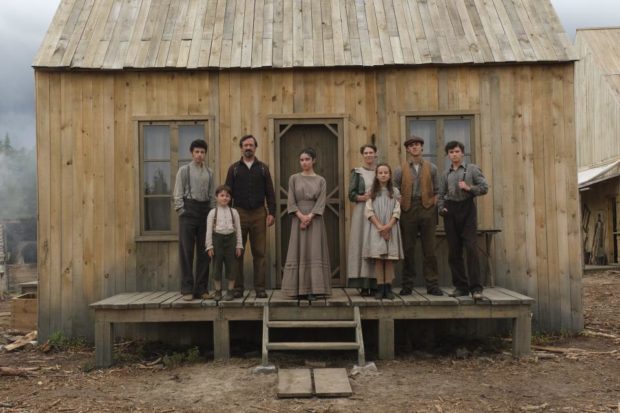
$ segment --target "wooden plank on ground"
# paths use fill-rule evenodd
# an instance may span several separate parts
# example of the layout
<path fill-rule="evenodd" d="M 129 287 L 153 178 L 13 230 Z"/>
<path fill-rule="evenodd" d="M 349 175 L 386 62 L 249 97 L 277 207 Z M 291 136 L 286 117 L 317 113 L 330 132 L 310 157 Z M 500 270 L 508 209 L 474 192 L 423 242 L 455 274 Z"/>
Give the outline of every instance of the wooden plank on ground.
<path fill-rule="evenodd" d="M 313 369 L 314 377 L 315 396 L 322 397 L 348 397 L 352 395 L 352 391 L 346 370 L 343 368 L 327 368 L 323 369 Z"/>
<path fill-rule="evenodd" d="M 455 298 L 444 295 L 445 296 L 436 296 L 430 295 L 426 293 L 426 289 L 423 287 L 418 287 L 413 290 L 424 297 L 429 300 L 430 305 L 458 305 L 458 301 Z"/>
<path fill-rule="evenodd" d="M 291 398 L 312 397 L 312 382 L 310 369 L 280 369 L 278 373 L 278 381 L 277 396 L 280 398 Z"/>

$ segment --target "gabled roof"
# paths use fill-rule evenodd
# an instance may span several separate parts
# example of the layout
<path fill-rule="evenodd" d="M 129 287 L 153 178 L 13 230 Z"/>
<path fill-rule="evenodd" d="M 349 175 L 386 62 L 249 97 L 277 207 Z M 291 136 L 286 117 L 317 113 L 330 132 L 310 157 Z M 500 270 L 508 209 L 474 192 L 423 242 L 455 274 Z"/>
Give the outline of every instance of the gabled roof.
<path fill-rule="evenodd" d="M 551 62 L 576 60 L 571 44 L 549 0 L 62 0 L 34 62 L 34 67 L 100 69 L 145 68 L 224 68 L 370 66 L 436 64 L 472 64 L 518 62 Z"/>
<path fill-rule="evenodd" d="M 592 54 L 593 60 L 611 89 L 620 100 L 620 27 L 612 27 L 610 28 L 600 28 L 578 29 L 576 36 L 576 43 L 584 53 Z"/>

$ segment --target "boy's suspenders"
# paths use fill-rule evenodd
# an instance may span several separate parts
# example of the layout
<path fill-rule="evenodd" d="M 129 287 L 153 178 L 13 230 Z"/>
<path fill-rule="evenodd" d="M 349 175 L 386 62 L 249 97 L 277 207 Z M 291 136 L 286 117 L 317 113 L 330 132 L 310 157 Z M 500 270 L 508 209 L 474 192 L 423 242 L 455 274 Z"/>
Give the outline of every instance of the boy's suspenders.
<path fill-rule="evenodd" d="M 214 215 L 213 231 L 215 231 L 215 227 L 217 223 L 217 217 L 218 209 L 216 205 Z M 231 216 L 232 224 L 233 222 L 233 227 L 235 226 L 235 222 L 234 215 L 232 211 L 232 208 L 229 207 L 229 211 Z M 236 233 L 236 228 L 235 231 Z"/>
<path fill-rule="evenodd" d="M 190 169 L 190 165 L 188 164 L 184 166 L 183 175 L 182 182 L 183 180 L 183 186 L 184 198 L 187 192 L 187 199 L 193 199 L 191 189 Z M 209 184 L 211 184 L 212 176 L 211 172 L 207 166 L 207 172 L 209 180 Z M 211 194 L 207 193 L 207 197 L 210 198 Z"/>

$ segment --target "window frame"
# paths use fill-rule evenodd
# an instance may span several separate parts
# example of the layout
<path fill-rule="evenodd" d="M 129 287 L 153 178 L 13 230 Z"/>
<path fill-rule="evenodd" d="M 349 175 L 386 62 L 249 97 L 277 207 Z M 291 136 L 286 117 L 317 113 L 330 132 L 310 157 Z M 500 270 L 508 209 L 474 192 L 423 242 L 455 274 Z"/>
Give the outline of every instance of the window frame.
<path fill-rule="evenodd" d="M 218 177 L 216 159 L 216 154 L 219 148 L 214 138 L 216 135 L 214 117 L 210 116 L 190 116 L 136 116 L 132 118 L 135 129 L 135 158 L 138 166 L 136 176 L 136 196 L 135 237 L 136 241 L 178 241 L 178 219 L 175 219 L 176 215 L 173 200 L 174 186 L 179 165 L 179 126 L 188 125 L 204 124 L 205 141 L 208 143 L 207 164 L 214 172 L 213 178 L 217 181 Z M 144 155 L 144 126 L 163 125 L 170 127 L 170 159 L 165 161 L 170 162 L 170 182 L 171 186 L 170 199 L 170 231 L 145 231 L 144 199 L 148 197 L 163 197 L 155 195 L 149 196 L 145 194 L 144 187 L 145 162 Z"/>
<path fill-rule="evenodd" d="M 406 161 L 407 157 L 407 153 L 403 145 L 404 141 L 409 137 L 409 121 L 413 119 L 426 120 L 432 120 L 436 121 L 436 129 L 437 151 L 436 164 L 439 174 L 443 173 L 445 165 L 445 146 L 444 121 L 453 119 L 455 120 L 470 119 L 470 148 L 466 148 L 466 153 L 470 153 L 471 163 L 476 163 L 476 154 L 480 152 L 480 116 L 479 112 L 471 111 L 412 111 L 410 112 L 401 112 L 401 145 L 399 145 L 401 163 Z"/>

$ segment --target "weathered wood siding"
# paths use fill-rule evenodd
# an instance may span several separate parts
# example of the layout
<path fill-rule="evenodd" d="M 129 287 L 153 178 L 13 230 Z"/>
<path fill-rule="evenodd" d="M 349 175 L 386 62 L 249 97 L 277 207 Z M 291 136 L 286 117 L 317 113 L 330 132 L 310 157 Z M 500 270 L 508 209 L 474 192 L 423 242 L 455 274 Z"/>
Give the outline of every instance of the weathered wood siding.
<path fill-rule="evenodd" d="M 66 73 L 36 71 L 39 226 L 40 334 L 43 339 L 57 329 L 67 334 L 92 336 L 93 318 L 86 305 L 116 292 L 176 288 L 178 283 L 176 242 L 136 242 L 136 211 L 137 137 L 134 116 L 163 116 L 202 115 L 215 117 L 215 136 L 220 136 L 217 170 L 222 177 L 228 165 L 239 157 L 237 138 L 250 131 L 259 137 L 258 157 L 274 164 L 272 119 L 281 116 L 306 116 L 310 114 L 345 118 L 345 172 L 360 163 L 358 148 L 375 134 L 381 157 L 396 166 L 402 157 L 402 112 L 465 112 L 478 115 L 475 157 L 492 184 L 490 194 L 479 200 L 480 228 L 500 228 L 502 232 L 494 238 L 493 259 L 496 283 L 535 298 L 535 322 L 538 329 L 575 330 L 582 327 L 581 290 L 581 266 L 580 241 L 574 127 L 573 64 L 455 68 L 421 68 L 365 70 L 329 70 L 232 72 Z M 275 240 L 272 232 L 269 249 L 273 258 Z"/>
<path fill-rule="evenodd" d="M 575 75 L 576 134 L 578 142 L 578 168 L 588 168 L 620 157 L 620 75 L 617 69 L 620 65 L 617 61 L 620 52 L 617 48 L 620 30 L 606 30 L 578 31 L 576 38 L 576 47 L 581 60 L 575 63 Z"/>

